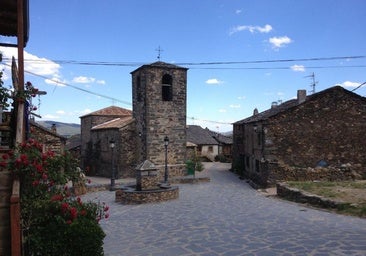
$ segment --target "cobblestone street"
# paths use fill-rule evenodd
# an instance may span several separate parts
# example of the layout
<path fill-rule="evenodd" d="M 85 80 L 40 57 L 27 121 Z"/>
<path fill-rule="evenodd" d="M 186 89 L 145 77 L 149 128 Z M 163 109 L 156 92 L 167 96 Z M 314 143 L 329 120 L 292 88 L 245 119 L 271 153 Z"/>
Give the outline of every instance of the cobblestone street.
<path fill-rule="evenodd" d="M 275 198 L 267 197 L 252 188 L 245 182 L 229 171 L 230 165 L 218 163 L 210 163 L 205 166 L 212 181 L 193 184 L 179 184 L 180 192 L 179 199 L 156 204 L 130 205 L 123 205 L 114 202 L 114 192 L 104 191 L 89 193 L 83 197 L 106 202 L 110 207 L 110 218 L 100 222 L 106 234 L 104 247 L 105 255 L 109 256 L 122 255 L 126 256 L 149 255 L 163 256 L 188 255 L 208 256 L 217 255 L 328 255 L 366 255 L 366 219 L 344 216 L 307 207 Z"/>

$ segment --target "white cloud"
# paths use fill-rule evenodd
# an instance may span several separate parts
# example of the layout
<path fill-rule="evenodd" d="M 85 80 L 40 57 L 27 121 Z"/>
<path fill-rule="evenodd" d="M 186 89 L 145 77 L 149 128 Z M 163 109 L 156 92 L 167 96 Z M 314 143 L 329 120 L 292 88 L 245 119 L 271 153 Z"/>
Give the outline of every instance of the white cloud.
<path fill-rule="evenodd" d="M 206 84 L 213 85 L 218 85 L 223 83 L 223 81 L 221 81 L 215 78 L 210 78 L 212 79 L 208 79 L 206 82 Z"/>
<path fill-rule="evenodd" d="M 272 45 L 273 48 L 276 49 L 286 46 L 288 44 L 292 43 L 293 41 L 293 40 L 286 36 L 282 36 L 284 37 L 273 37 L 269 39 L 269 41 Z"/>
<path fill-rule="evenodd" d="M 89 83 L 93 83 L 97 80 L 95 78 L 91 77 L 80 76 L 78 77 L 74 77 L 72 81 L 76 83 L 84 83 L 82 84 Z"/>
<path fill-rule="evenodd" d="M 240 9 L 238 9 L 234 12 L 238 15 L 243 12 L 242 11 L 241 9 Z"/>
<path fill-rule="evenodd" d="M 24 51 L 24 67 L 25 71 L 33 73 L 42 76 L 59 75 L 59 71 L 61 67 L 60 65 L 52 61 L 45 58 L 41 58 L 32 54 L 31 54 L 26 51 Z M 11 61 L 13 56 L 17 59 L 18 54 L 17 52 L 17 48 L 7 47 L 0 47 L 0 52 L 2 52 L 4 61 L 7 65 L 11 65 Z"/>
<path fill-rule="evenodd" d="M 290 67 L 293 71 L 298 72 L 305 72 L 305 67 L 302 65 L 294 65 Z"/>
<path fill-rule="evenodd" d="M 226 109 L 219 109 L 219 112 L 222 113 L 226 113 L 227 112 Z"/>
<path fill-rule="evenodd" d="M 97 80 L 96 83 L 98 84 L 105 85 L 106 84 L 105 80 Z"/>
<path fill-rule="evenodd" d="M 340 84 L 337 85 L 339 85 L 346 88 L 354 88 L 360 85 L 362 83 L 356 82 L 346 81 Z"/>
<path fill-rule="evenodd" d="M 230 106 L 228 107 L 233 108 L 239 108 L 242 106 L 239 104 L 230 104 Z"/>
<path fill-rule="evenodd" d="M 241 100 L 245 100 L 246 98 L 246 96 L 238 96 L 238 99 Z"/>
<path fill-rule="evenodd" d="M 252 33 L 257 33 L 255 32 L 264 33 L 269 33 L 273 29 L 271 25 L 267 24 L 264 27 L 248 25 L 240 25 L 233 28 L 231 30 L 229 34 L 231 35 L 238 32 L 244 31 L 248 31 Z"/>
<path fill-rule="evenodd" d="M 59 110 L 55 112 L 60 115 L 64 115 L 67 113 L 63 110 Z"/>
<path fill-rule="evenodd" d="M 85 109 L 79 112 L 81 113 L 78 114 L 82 115 L 85 115 L 90 113 L 93 111 L 90 109 Z"/>
<path fill-rule="evenodd" d="M 51 114 L 47 114 L 42 117 L 42 118 L 46 120 L 53 120 L 58 119 L 61 117 L 57 116 Z"/>
<path fill-rule="evenodd" d="M 66 86 L 66 81 L 61 79 L 60 76 L 56 75 L 50 79 L 45 79 L 45 81 L 47 84 L 54 85 L 62 87 Z"/>

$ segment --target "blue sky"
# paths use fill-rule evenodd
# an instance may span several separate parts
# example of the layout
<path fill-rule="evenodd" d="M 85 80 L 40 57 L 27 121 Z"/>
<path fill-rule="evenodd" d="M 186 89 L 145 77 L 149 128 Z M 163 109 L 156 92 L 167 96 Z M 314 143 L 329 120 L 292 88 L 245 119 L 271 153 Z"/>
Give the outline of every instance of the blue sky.
<path fill-rule="evenodd" d="M 81 0 L 53 1 L 31 0 L 30 5 L 30 38 L 25 51 L 25 80 L 30 82 L 48 94 L 32 102 L 40 106 L 36 113 L 42 116 L 42 120 L 50 120 L 80 124 L 80 116 L 111 105 L 131 109 L 131 72 L 139 66 L 157 61 L 157 48 L 161 46 L 161 61 L 188 67 L 187 108 L 187 123 L 199 125 L 221 132 L 232 130 L 232 123 L 252 115 L 254 107 L 263 112 L 275 101 L 284 101 L 294 98 L 298 89 L 306 89 L 310 94 L 313 72 L 317 83 L 315 89 L 319 91 L 340 84 L 351 91 L 366 80 L 366 19 L 366 1 L 362 0 L 265 0 L 248 1 L 241 0 L 125 0 L 85 1 Z M 2 67 L 6 74 L 5 86 L 12 84 L 6 64 L 12 55 L 16 55 L 15 49 L 1 47 L 4 58 Z M 366 85 L 354 91 L 366 97 Z M 0 42 L 7 42 L 12 38 L 0 37 Z M 102 63 L 106 65 L 82 65 L 80 63 L 93 64 Z"/>

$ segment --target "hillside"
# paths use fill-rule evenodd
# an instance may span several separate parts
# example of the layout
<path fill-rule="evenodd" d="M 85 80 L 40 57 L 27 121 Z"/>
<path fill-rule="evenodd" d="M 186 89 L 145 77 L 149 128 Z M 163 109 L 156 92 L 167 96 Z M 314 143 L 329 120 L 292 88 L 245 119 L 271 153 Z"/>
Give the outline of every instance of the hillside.
<path fill-rule="evenodd" d="M 54 124 L 56 125 L 57 133 L 63 136 L 67 137 L 71 137 L 71 136 L 76 134 L 80 134 L 80 124 L 70 123 L 65 123 L 53 121 L 38 121 L 36 122 L 46 128 L 51 129 L 52 125 Z"/>

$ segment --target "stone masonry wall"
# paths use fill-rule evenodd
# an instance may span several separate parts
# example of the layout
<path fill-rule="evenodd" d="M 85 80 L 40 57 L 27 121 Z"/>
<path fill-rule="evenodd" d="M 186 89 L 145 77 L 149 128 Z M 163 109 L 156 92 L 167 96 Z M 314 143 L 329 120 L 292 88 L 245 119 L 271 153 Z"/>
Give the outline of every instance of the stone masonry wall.
<path fill-rule="evenodd" d="M 169 140 L 168 151 L 168 165 L 184 164 L 186 157 L 186 94 L 187 70 L 173 65 L 160 64 L 156 65 L 145 65 L 132 73 L 133 93 L 133 115 L 136 120 L 136 129 L 139 135 L 137 145 L 139 145 L 138 154 L 138 162 L 149 160 L 157 165 L 164 165 L 165 161 L 165 156 L 164 137 L 168 136 Z M 162 77 L 169 74 L 172 78 L 172 101 L 162 101 Z M 171 175 L 175 174 L 172 170 Z"/>
<path fill-rule="evenodd" d="M 50 150 L 61 155 L 64 151 L 66 140 L 63 139 L 50 132 L 45 131 L 41 129 L 36 126 L 31 126 L 31 136 L 38 141 L 43 144 L 45 148 L 44 149 L 45 151 Z"/>
<path fill-rule="evenodd" d="M 270 171 L 266 177 L 267 185 L 274 185 L 280 181 L 317 181 L 315 180 L 324 181 L 335 181 L 352 180 L 361 178 L 360 171 L 357 166 L 353 167 L 349 165 L 346 165 L 339 167 L 332 166 L 328 167 L 319 167 L 313 168 L 309 167 L 305 168 L 293 167 L 285 165 L 275 165 L 270 165 Z"/>
<path fill-rule="evenodd" d="M 312 99 L 286 112 L 273 117 L 266 127 L 265 142 L 265 158 L 270 162 L 275 162 L 291 166 L 304 167 L 315 167 L 320 160 L 325 160 L 329 165 L 338 166 L 349 163 L 353 164 L 358 164 L 365 168 L 366 164 L 366 101 L 361 97 L 355 96 L 339 87 L 323 95 L 317 95 L 317 98 Z"/>

